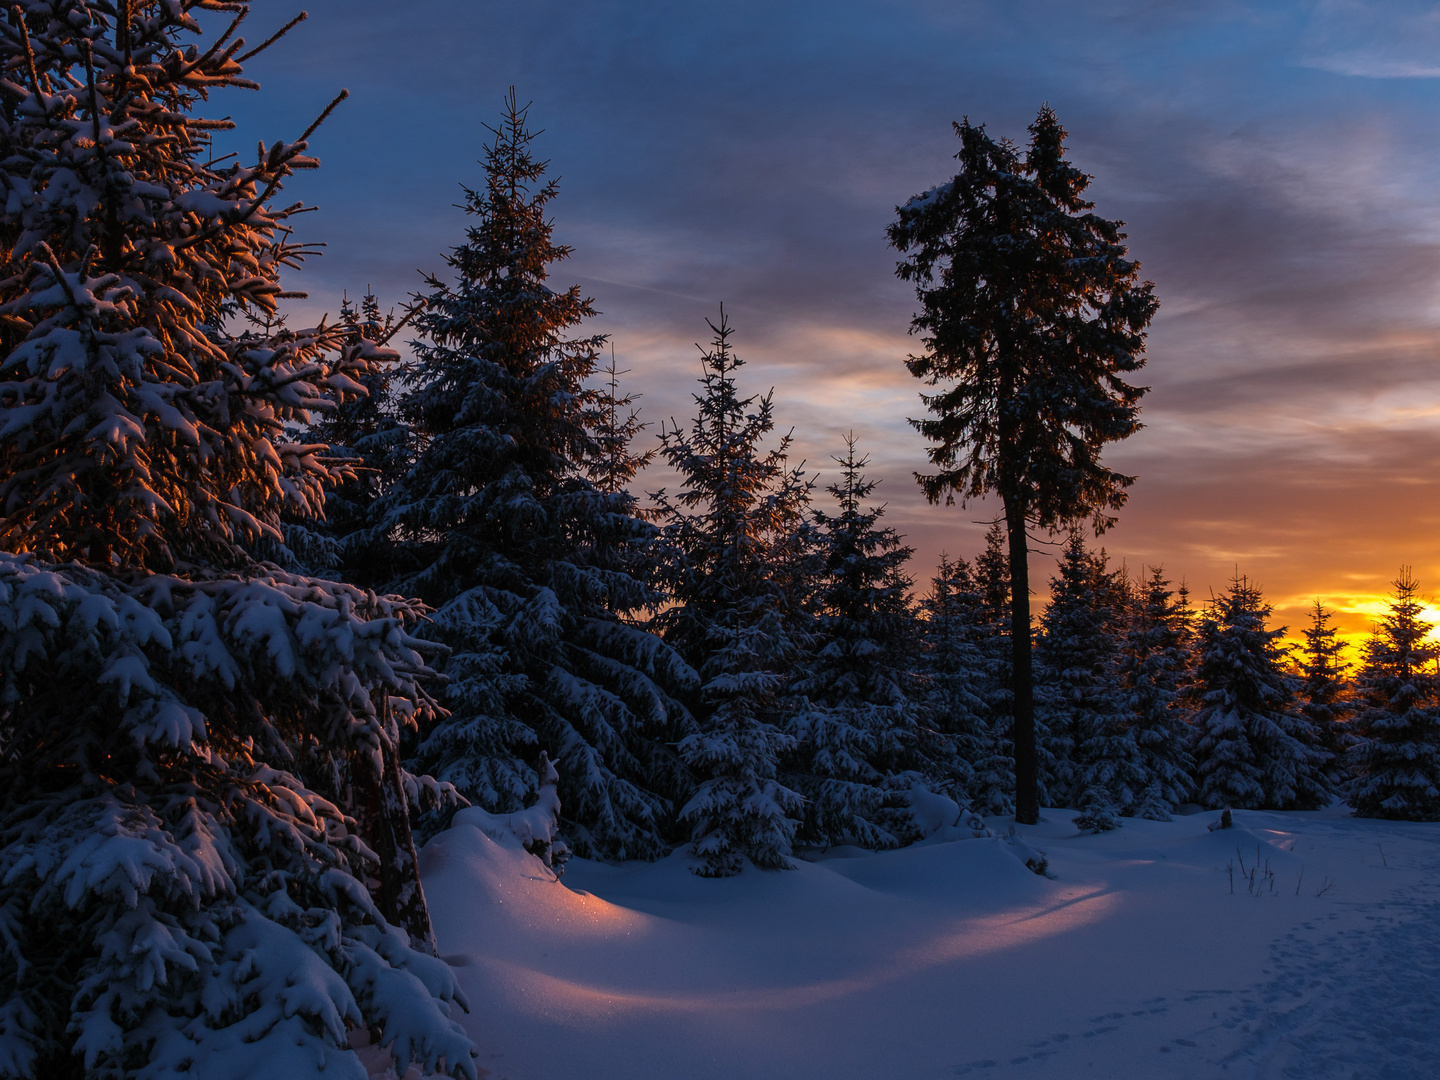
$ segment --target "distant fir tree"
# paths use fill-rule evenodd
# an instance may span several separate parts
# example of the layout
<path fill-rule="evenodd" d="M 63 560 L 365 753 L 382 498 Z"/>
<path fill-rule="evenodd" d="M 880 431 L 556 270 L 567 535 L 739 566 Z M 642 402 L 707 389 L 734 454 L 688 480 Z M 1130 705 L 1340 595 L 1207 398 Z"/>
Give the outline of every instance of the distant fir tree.
<path fill-rule="evenodd" d="M 364 393 L 343 402 L 335 411 L 324 415 L 305 432 L 305 440 L 327 446 L 326 454 L 343 462 L 354 475 L 327 494 L 323 520 L 287 518 L 284 529 L 285 544 L 279 561 L 304 571 L 373 589 L 382 588 L 396 576 L 391 546 L 378 519 L 378 500 L 408 469 L 414 457 L 414 434 L 398 413 L 396 386 L 400 355 L 387 347 L 419 309 L 418 305 L 397 320 L 393 311 L 382 314 L 378 299 L 368 290 L 357 307 L 343 296 L 338 324 L 348 345 L 363 346 L 378 358 L 372 368 L 356 378 Z"/>
<path fill-rule="evenodd" d="M 1040 620 L 1041 635 L 1037 645 L 1037 739 L 1041 750 L 1049 759 L 1045 786 L 1054 805 L 1080 806 L 1095 803 L 1118 807 L 1130 805 L 1139 775 L 1138 755 L 1116 693 L 1116 675 L 1125 615 L 1125 594 L 1120 574 L 1109 570 L 1104 552 L 1091 553 L 1080 530 L 1072 530 L 1051 583 L 1051 597 Z"/>
<path fill-rule="evenodd" d="M 662 458 L 680 477 L 681 486 L 673 496 L 662 490 L 652 495 L 664 536 L 671 607 L 660 612 L 654 625 L 702 675 L 699 728 L 680 741 L 680 753 L 698 782 L 680 815 L 690 828 L 696 872 L 706 877 L 738 874 L 747 858 L 761 868 L 786 868 L 803 807 L 803 797 L 777 779 L 780 759 L 794 749 L 794 738 L 786 732 L 787 702 L 784 692 L 793 664 L 812 645 L 806 597 L 795 592 L 795 538 L 808 508 L 810 486 L 801 467 L 788 465 L 789 434 L 766 452 L 760 444 L 775 427 L 771 395 L 740 397 L 734 373 L 744 363 L 730 348 L 731 329 L 722 309 L 709 350 L 702 350 L 702 392 L 693 395 L 698 411 L 688 430 L 673 424 L 662 432 Z"/>
<path fill-rule="evenodd" d="M 1388 602 L 1389 609 L 1367 643 L 1365 661 L 1357 679 L 1358 708 L 1353 722 L 1358 736 L 1348 758 L 1356 775 L 1347 798 L 1357 816 L 1428 821 L 1440 819 L 1440 679 L 1436 670 L 1437 648 L 1427 639 L 1435 624 L 1425 617 L 1417 582 L 1408 568 L 1403 568 Z"/>
<path fill-rule="evenodd" d="M 587 467 L 587 475 L 598 490 L 608 495 L 631 499 L 630 487 L 638 473 L 654 459 L 659 451 L 658 446 L 639 453 L 634 448 L 634 441 L 648 425 L 640 420 L 635 402 L 642 394 L 621 393 L 619 379 L 628 372 L 617 368 L 612 345 L 609 366 L 598 371 L 600 386 L 592 411 L 592 426 L 598 451 Z M 649 545 L 623 544 L 606 548 L 595 560 L 616 569 L 623 570 L 639 580 L 648 582 L 653 578 L 656 555 Z M 649 512 L 631 500 L 629 512 L 648 521 Z"/>
<path fill-rule="evenodd" d="M 1286 628 L 1266 629 L 1271 607 L 1263 601 L 1259 587 L 1237 575 L 1226 592 L 1214 598 L 1201 623 L 1196 688 L 1201 703 L 1194 722 L 1197 736 L 1195 751 L 1200 803 L 1211 808 L 1315 809 L 1326 804 L 1333 795 L 1324 771 L 1329 757 L 1319 745 L 1318 737 L 1297 706 L 1295 681 L 1287 672 L 1287 649 L 1281 644 Z"/>
<path fill-rule="evenodd" d="M 972 804 L 980 813 L 997 816 L 1014 813 L 1015 787 L 1013 736 L 1013 693 L 1011 593 L 1007 539 L 1004 529 L 996 522 L 986 533 L 986 547 L 975 559 L 975 581 L 981 602 L 977 645 L 984 659 L 986 677 L 981 684 L 986 703 L 984 738 L 980 754 L 974 762 L 974 775 L 970 792 Z"/>
<path fill-rule="evenodd" d="M 1343 658 L 1348 646 L 1340 640 L 1332 623 L 1333 613 L 1317 599 L 1311 613 L 1311 624 L 1305 628 L 1299 659 L 1302 711 L 1317 733 L 1320 744 L 1332 757 L 1326 773 L 1338 790 L 1349 782 L 1347 759 L 1355 737 L 1349 723 L 1354 711 L 1353 687 L 1348 678 L 1348 665 Z"/>
<path fill-rule="evenodd" d="M 221 4 L 21 0 L 0 24 L 6 105 L 0 112 L 0 240 L 6 264 L 0 294 L 0 782 L 0 1075 L 31 1078 L 248 1075 L 305 1078 L 364 1075 L 346 1029 L 379 1029 L 398 1066 L 476 1077 L 470 1042 L 449 1013 L 465 1001 L 452 972 L 436 957 L 416 865 L 397 747 L 399 728 L 432 712 L 425 647 L 412 636 L 420 606 L 253 562 L 256 543 L 279 540 L 282 514 L 318 514 L 326 485 L 354 475 L 293 434 L 352 394 L 382 357 L 328 328 L 237 333 L 229 325 L 247 312 L 273 321 L 282 271 L 305 255 L 273 198 L 293 171 L 317 166 L 305 140 L 264 142 L 251 162 L 210 160 L 208 134 L 234 125 L 197 114 L 213 92 L 256 85 L 244 77 L 243 0 Z M 234 20 L 207 41 L 196 10 Z"/>
<path fill-rule="evenodd" d="M 985 756 L 988 738 L 987 713 L 992 675 L 985 648 L 989 634 L 982 598 L 970 564 L 963 559 L 952 560 L 943 552 L 936 575 L 932 578 L 929 592 L 918 601 L 920 654 L 918 668 L 924 683 L 925 702 L 935 726 L 953 746 L 955 774 L 969 801 L 975 777 L 975 764 Z"/>
<path fill-rule="evenodd" d="M 913 423 L 932 443 L 928 453 L 936 471 L 918 478 L 930 502 L 967 500 L 994 493 L 1004 506 L 1012 589 L 1010 608 L 1017 822 L 1034 824 L 1043 795 L 1034 719 L 1027 530 L 1032 526 L 1051 531 L 1088 520 L 1098 532 L 1112 524 L 1134 478 L 1103 467 L 1099 458 L 1105 445 L 1138 431 L 1139 400 L 1147 390 L 1124 381 L 1144 364 L 1145 332 L 1158 307 L 1151 283 L 1139 281 L 1139 264 L 1127 258 L 1121 223 L 1100 218 L 1084 195 L 1092 179 L 1065 160 L 1065 130 L 1046 105 L 1029 127 L 1030 143 L 1023 158 L 1009 141 L 991 139 L 980 125 L 958 124 L 960 170 L 948 181 L 907 201 L 887 231 L 891 244 L 908 256 L 896 266 L 899 277 L 915 284 L 921 310 L 912 321 L 912 332 L 923 334 L 925 352 L 906 361 L 912 374 L 938 390 L 922 396 L 932 415 Z"/>
<path fill-rule="evenodd" d="M 598 490 L 610 495 L 626 493 L 639 471 L 645 468 L 658 454 L 658 447 L 637 454 L 633 447 L 634 441 L 648 425 L 641 421 L 634 403 L 641 394 L 620 394 L 619 379 L 629 371 L 618 369 L 612 344 L 609 366 L 599 370 L 603 385 L 592 406 L 594 416 L 591 425 L 597 449 L 587 465 L 587 475 Z"/>
<path fill-rule="evenodd" d="M 783 778 L 806 798 L 801 840 L 815 845 L 854 844 L 869 848 L 888 848 L 917 839 L 910 810 L 912 788 L 951 789 L 955 778 L 953 745 L 935 730 L 914 672 L 918 642 L 908 596 L 912 581 L 904 571 L 913 549 L 903 545 L 895 530 L 878 524 L 884 508 L 865 505 L 878 483 L 864 477 L 866 458 L 857 458 L 854 434 L 846 438 L 846 456 L 833 459 L 842 467 L 841 479 L 827 488 L 840 512 L 813 511 L 820 559 L 814 648 L 789 691 L 802 699 L 789 730 L 796 743 Z"/>
<path fill-rule="evenodd" d="M 539 782 L 534 765 L 542 749 L 558 767 L 566 839 L 580 855 L 653 858 L 669 850 L 683 770 L 672 746 L 688 731 L 689 715 L 681 699 L 692 690 L 696 676 L 670 647 L 625 619 L 659 601 L 636 573 L 636 553 L 654 538 L 628 491 L 604 491 L 587 475 L 619 447 L 596 440 L 607 403 L 589 386 L 603 338 L 566 336 L 595 312 L 576 286 L 558 293 L 547 285 L 551 265 L 571 252 L 554 243 L 547 211 L 558 189 L 530 147 L 534 138 L 512 89 L 484 159 L 484 184 L 465 191 L 466 241 L 447 256 L 454 283 L 431 276 L 401 412 L 422 443 L 412 467 L 383 498 L 382 530 L 400 542 L 396 563 L 404 568 L 389 588 L 415 593 L 436 609 L 427 632 L 452 650 L 444 665 L 450 716 L 423 736 L 413 760 L 494 813 L 518 810 Z"/>
<path fill-rule="evenodd" d="M 1159 567 L 1151 567 L 1149 578 L 1137 583 L 1117 667 L 1120 706 L 1127 716 L 1130 738 L 1138 752 L 1139 773 L 1130 798 L 1120 804 L 1122 814 L 1163 821 L 1191 794 L 1194 762 L 1188 750 L 1189 735 L 1188 712 L 1183 696 L 1193 665 L 1188 605 L 1183 589 L 1178 596 Z"/>

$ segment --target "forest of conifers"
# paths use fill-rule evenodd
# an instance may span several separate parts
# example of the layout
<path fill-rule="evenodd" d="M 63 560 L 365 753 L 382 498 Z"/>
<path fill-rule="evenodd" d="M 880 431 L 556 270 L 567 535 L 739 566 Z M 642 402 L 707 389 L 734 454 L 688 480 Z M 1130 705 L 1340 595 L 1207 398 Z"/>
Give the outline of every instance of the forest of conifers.
<path fill-rule="evenodd" d="M 705 877 L 783 868 L 800 847 L 894 847 L 919 839 L 933 814 L 1016 812 L 1016 731 L 1025 731 L 1031 795 L 1100 831 L 1182 806 L 1315 808 L 1339 797 L 1369 816 L 1440 818 L 1440 697 L 1415 582 L 1402 574 L 1389 613 L 1351 670 L 1320 606 L 1298 652 L 1287 651 L 1258 588 L 1242 576 L 1198 607 L 1157 568 L 1132 578 L 1086 538 L 1121 507 L 1128 478 L 1099 469 L 1098 448 L 1133 431 L 1140 392 L 1118 376 L 1139 366 L 1154 302 L 1110 223 L 1090 215 L 1053 114 L 1042 109 L 1027 153 L 964 124 L 957 179 L 907 203 L 893 237 L 926 310 L 915 322 L 927 346 L 910 368 L 931 385 L 932 498 L 1000 493 L 1008 511 L 984 550 L 921 575 L 874 501 L 862 445 L 836 447 L 841 479 L 822 492 L 788 457 L 771 398 L 749 388 L 731 324 L 716 308 L 688 423 L 645 432 L 579 288 L 555 285 L 567 249 L 552 238 L 554 186 L 513 92 L 490 134 L 445 276 L 392 310 L 370 295 L 318 327 L 289 327 L 278 309 L 306 252 L 278 195 L 294 170 L 316 167 L 305 141 L 262 143 L 254 160 L 213 156 L 209 94 L 245 82 L 242 1 L 22 0 L 0 20 L 4 269 L 0 287 L 0 798 L 0 1077 L 348 1074 L 347 1030 L 373 1028 L 405 1065 L 475 1077 L 469 1039 L 451 1016 L 465 996 L 435 952 L 415 852 L 466 803 L 503 813 L 529 806 L 556 765 L 563 844 L 592 859 L 653 859 L 684 845 Z M 1058 446 L 1005 431 L 1005 409 L 1031 392 L 1003 391 L 995 458 L 961 460 L 947 385 L 965 385 L 932 250 L 982 188 L 1034 213 L 1016 228 L 1092 247 L 1047 269 L 1073 350 L 1047 358 L 1108 388 L 1097 398 L 1052 375 L 1030 389 L 1061 404 Z M 1023 534 L 1038 526 L 1065 542 L 1044 612 L 1031 632 Z M 657 458 L 677 480 L 673 489 L 645 492 L 642 469 Z M 233 15 L 236 25 L 206 39 L 193 12 Z M 926 232 L 933 208 L 960 212 L 943 236 Z"/>

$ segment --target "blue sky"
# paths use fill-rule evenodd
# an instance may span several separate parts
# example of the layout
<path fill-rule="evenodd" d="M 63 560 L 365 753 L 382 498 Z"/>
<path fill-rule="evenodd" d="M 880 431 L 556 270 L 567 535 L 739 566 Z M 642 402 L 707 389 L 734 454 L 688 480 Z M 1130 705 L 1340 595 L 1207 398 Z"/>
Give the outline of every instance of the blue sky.
<path fill-rule="evenodd" d="M 1343 606 L 1357 629 L 1403 561 L 1440 592 L 1436 463 L 1440 453 L 1440 14 L 1432 5 L 1397 3 L 1172 3 L 536 2 L 318 0 L 305 24 L 247 69 L 264 87 L 258 95 L 228 92 L 213 105 L 238 120 L 237 146 L 299 133 L 342 85 L 352 96 L 311 142 L 324 165 L 289 190 L 320 209 L 304 221 L 304 238 L 326 241 L 328 252 L 292 280 L 313 297 L 295 317 L 335 308 L 342 288 L 398 302 L 460 237 L 459 182 L 476 182 L 481 148 L 508 86 L 515 84 L 562 185 L 554 210 L 558 238 L 576 248 L 556 284 L 577 281 L 593 297 L 649 420 L 687 416 L 704 320 L 726 304 L 752 389 L 775 387 L 776 413 L 821 475 L 849 429 L 869 448 L 891 519 L 919 549 L 914 572 L 926 578 L 940 550 L 972 555 L 992 507 L 926 508 L 911 478 L 925 447 L 905 422 L 922 408 L 903 364 L 914 297 L 896 278 L 883 234 L 897 204 L 953 173 L 951 121 L 965 115 L 1017 140 L 1044 101 L 1070 130 L 1070 159 L 1093 175 L 1097 211 L 1122 220 L 1163 305 L 1152 330 L 1144 430 L 1109 456 L 1141 477 L 1107 547 L 1134 567 L 1160 562 L 1203 597 L 1237 569 L 1260 581 L 1288 621 L 1316 594 Z M 292 12 L 256 7 L 247 36 L 258 41 Z"/>

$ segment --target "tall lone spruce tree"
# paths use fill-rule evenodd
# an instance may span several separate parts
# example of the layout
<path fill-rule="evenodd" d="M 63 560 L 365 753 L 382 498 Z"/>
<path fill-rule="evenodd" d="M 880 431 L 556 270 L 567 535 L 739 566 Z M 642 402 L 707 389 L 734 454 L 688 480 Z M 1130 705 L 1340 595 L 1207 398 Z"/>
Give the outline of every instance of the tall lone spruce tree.
<path fill-rule="evenodd" d="M 1089 518 L 1098 532 L 1112 524 L 1134 478 L 1104 468 L 1099 459 L 1103 445 L 1134 433 L 1143 389 L 1124 380 L 1144 364 L 1145 331 L 1159 306 L 1149 282 L 1138 282 L 1139 264 L 1127 258 L 1120 223 L 1099 218 L 1083 195 L 1091 180 L 1063 157 L 1065 132 L 1047 105 L 1029 127 L 1031 142 L 1023 158 L 1010 142 L 992 140 L 980 125 L 956 124 L 961 168 L 952 180 L 911 199 L 888 230 L 890 243 L 907 256 L 896 268 L 901 279 L 915 283 L 922 310 L 912 319 L 912 332 L 922 334 L 926 352 L 906 361 L 912 374 L 940 390 L 922 396 L 932 416 L 912 422 L 931 443 L 928 454 L 937 471 L 917 477 L 930 501 L 962 502 L 994 492 L 1003 503 L 1010 561 L 1017 822 L 1038 821 L 1038 763 L 1036 753 L 1026 528 L 1053 530 Z"/>
<path fill-rule="evenodd" d="M 0 21 L 0 239 L 5 265 L 0 294 L 0 680 L 0 1077 L 256 1076 L 364 1078 L 346 1029 L 379 1029 L 397 1064 L 475 1078 L 470 1043 L 448 1011 L 465 1000 L 447 966 L 434 957 L 397 754 L 400 727 L 432 714 L 425 645 L 413 636 L 419 605 L 253 563 L 248 553 L 262 540 L 279 541 L 281 514 L 316 515 L 327 485 L 354 475 L 290 434 L 341 403 L 389 354 L 329 327 L 277 334 L 236 334 L 227 327 L 240 311 L 272 320 L 282 271 L 304 255 L 272 199 L 294 170 L 316 166 L 305 141 L 262 143 L 252 163 L 209 160 L 208 134 L 232 124 L 195 115 L 213 93 L 256 85 L 243 77 L 245 2 L 19 0 Z M 203 42 L 195 9 L 234 16 L 218 37 Z"/>
<path fill-rule="evenodd" d="M 558 188 L 532 150 L 534 136 L 512 89 L 485 155 L 483 186 L 465 190 L 466 242 L 447 255 L 454 284 L 430 277 L 425 309 L 414 321 L 422 337 L 402 408 L 421 445 L 414 465 L 383 498 L 385 531 L 401 543 L 395 564 L 409 567 L 393 584 L 437 608 L 430 631 L 452 650 L 445 664 L 449 717 L 424 734 L 414 760 L 491 811 L 517 811 L 539 782 L 535 764 L 541 750 L 558 766 L 567 840 L 582 855 L 653 858 L 667 851 L 683 770 L 672 745 L 686 733 L 689 715 L 682 701 L 696 674 L 662 641 L 624 618 L 657 603 L 657 596 L 635 573 L 637 552 L 655 536 L 623 486 L 607 491 L 590 478 L 600 464 L 613 463 L 625 427 L 605 427 L 605 398 L 590 385 L 603 338 L 566 336 L 595 312 L 577 285 L 559 293 L 548 286 L 550 267 L 571 252 L 553 241 L 547 210 Z"/>

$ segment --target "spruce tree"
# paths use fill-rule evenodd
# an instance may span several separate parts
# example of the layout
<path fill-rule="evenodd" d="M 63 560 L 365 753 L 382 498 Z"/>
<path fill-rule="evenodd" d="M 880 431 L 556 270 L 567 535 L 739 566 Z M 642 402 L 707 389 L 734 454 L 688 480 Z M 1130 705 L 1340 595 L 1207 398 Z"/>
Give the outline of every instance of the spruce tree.
<path fill-rule="evenodd" d="M 1012 814 L 1015 808 L 1015 781 L 1013 735 L 1013 649 L 1010 642 L 1012 623 L 1010 615 L 1011 587 L 1006 534 L 996 522 L 986 532 L 986 547 L 975 559 L 975 580 L 980 600 L 977 645 L 984 659 L 985 678 L 981 684 L 986 701 L 985 732 L 981 755 L 976 759 L 971 790 L 972 804 L 982 813 L 993 815 Z"/>
<path fill-rule="evenodd" d="M 395 575 L 391 546 L 378 520 L 378 500 L 409 467 L 413 456 L 413 433 L 398 414 L 397 382 L 400 354 L 387 347 L 419 309 L 418 305 L 398 319 L 393 312 L 382 313 L 377 296 L 367 291 L 358 307 L 343 297 L 338 322 L 347 344 L 362 347 L 375 361 L 357 380 L 364 393 L 343 402 L 337 409 L 320 417 L 305 433 L 305 441 L 326 446 L 326 455 L 344 462 L 354 475 L 327 493 L 323 520 L 288 517 L 284 524 L 285 546 L 277 551 L 281 561 L 304 571 L 373 589 L 385 586 Z"/>
<path fill-rule="evenodd" d="M 1437 648 L 1427 640 L 1435 624 L 1426 618 L 1417 582 L 1407 566 L 1395 581 L 1385 614 L 1367 644 L 1365 662 L 1357 678 L 1358 707 L 1354 722 L 1358 737 L 1349 755 L 1356 776 L 1347 797 L 1357 816 L 1428 821 L 1440 819 L 1440 678 L 1436 671 Z"/>
<path fill-rule="evenodd" d="M 1328 759 L 1310 725 L 1297 708 L 1295 680 L 1286 672 L 1285 627 L 1270 629 L 1265 626 L 1272 607 L 1264 602 L 1259 587 L 1237 575 L 1226 592 L 1212 600 L 1209 611 L 1201 621 L 1196 687 L 1201 704 L 1195 719 L 1196 738 L 1195 751 L 1200 802 L 1210 808 L 1312 809 L 1325 805 L 1332 793 L 1324 771 Z"/>
<path fill-rule="evenodd" d="M 1032 139 L 1023 158 L 1008 141 L 997 142 L 968 121 L 956 125 L 961 169 L 951 181 L 909 200 L 888 232 L 892 245 L 909 256 L 896 267 L 900 278 L 915 283 L 921 309 L 910 329 L 924 335 L 925 352 L 906 362 L 912 374 L 940 390 L 922 397 L 933 416 L 912 422 L 932 443 L 928 453 L 936 472 L 917 477 L 930 502 L 974 499 L 991 492 L 1001 497 L 1008 536 L 1017 822 L 1038 821 L 1040 773 L 1034 720 L 1027 529 L 1032 525 L 1051 531 L 1089 518 L 1098 532 L 1110 525 L 1133 479 L 1100 465 L 1102 448 L 1138 430 L 1139 399 L 1146 390 L 1124 380 L 1144 364 L 1145 331 L 1158 306 L 1149 283 L 1138 282 L 1139 264 L 1127 258 L 1119 223 L 1098 217 L 1084 195 L 1091 178 L 1064 160 L 1064 131 L 1047 105 L 1028 128 Z"/>
<path fill-rule="evenodd" d="M 955 777 L 953 745 L 934 729 L 914 674 L 917 646 L 908 595 L 912 582 L 903 570 L 914 550 L 904 545 L 895 530 L 878 524 L 884 508 L 864 505 L 878 483 L 864 478 L 866 459 L 857 457 L 854 434 L 846 438 L 846 456 L 833 459 L 842 467 L 841 479 L 827 488 L 840 512 L 813 511 L 820 561 L 813 653 L 789 691 L 803 699 L 789 729 L 796 742 L 786 773 L 787 782 L 806 798 L 801 840 L 814 844 L 852 843 L 871 848 L 892 847 L 916 838 L 908 809 L 912 787 L 950 788 Z"/>
<path fill-rule="evenodd" d="M 1348 722 L 1354 713 L 1353 688 L 1348 678 L 1348 665 L 1343 658 L 1348 646 L 1339 638 L 1331 620 L 1334 614 L 1317 599 L 1311 613 L 1311 623 L 1304 631 L 1304 643 L 1301 647 L 1300 662 L 1302 711 L 1313 727 L 1321 745 L 1332 757 L 1326 773 L 1338 789 L 1348 782 L 1347 758 L 1355 737 Z"/>
<path fill-rule="evenodd" d="M 648 425 L 640 420 L 634 404 L 641 394 L 620 393 L 619 378 L 628 373 L 617 368 L 612 345 L 609 367 L 599 370 L 600 386 L 591 414 L 597 452 L 587 465 L 587 475 L 598 490 L 606 494 L 629 500 L 629 513 L 648 519 L 648 511 L 633 501 L 629 488 L 637 476 L 659 453 L 658 446 L 638 453 L 634 448 L 634 441 Z M 655 555 L 648 544 L 622 544 L 607 547 L 597 560 L 615 569 L 622 569 L 638 579 L 647 581 L 653 578 Z"/>
<path fill-rule="evenodd" d="M 796 538 L 808 507 L 810 486 L 801 467 L 788 465 L 789 435 L 767 451 L 760 445 L 775 427 L 771 395 L 740 397 L 734 373 L 744 363 L 730 348 L 731 329 L 722 309 L 709 350 L 702 350 L 702 392 L 693 395 L 698 411 L 688 431 L 673 423 L 662 432 L 662 458 L 682 479 L 673 497 L 662 489 L 653 496 L 663 526 L 671 606 L 657 616 L 656 627 L 702 675 L 698 729 L 681 740 L 680 751 L 698 786 L 680 813 L 689 826 L 697 874 L 722 877 L 740 872 L 747 858 L 762 868 L 787 868 L 804 799 L 776 778 L 780 760 L 795 747 L 787 731 L 785 687 L 793 664 L 810 645 L 808 598 L 795 592 Z"/>
<path fill-rule="evenodd" d="M 202 5 L 235 18 L 207 44 L 189 5 L 137 0 L 121 5 L 22 0 L 0 24 L 3 85 L 0 230 L 7 270 L 0 288 L 0 678 L 0 911 L 5 947 L 0 953 L 0 1074 L 21 1077 L 170 1075 L 364 1076 L 347 1043 L 347 1028 L 380 1028 L 399 1065 L 475 1077 L 470 1043 L 448 1012 L 464 1000 L 449 968 L 434 957 L 396 753 L 400 728 L 432 713 L 426 646 L 413 637 L 419 606 L 256 564 L 249 554 L 261 541 L 279 542 L 282 514 L 318 514 L 326 486 L 354 473 L 292 435 L 357 391 L 379 357 L 333 328 L 236 334 L 229 325 L 245 312 L 273 321 L 282 270 L 304 256 L 273 198 L 294 170 L 315 167 L 306 139 L 261 144 L 253 163 L 210 160 L 208 134 L 231 123 L 195 115 L 212 93 L 255 85 L 243 77 L 245 2 Z"/>
<path fill-rule="evenodd" d="M 430 276 L 402 412 L 421 444 L 413 466 L 383 498 L 382 530 L 401 541 L 396 563 L 409 566 L 389 587 L 418 595 L 435 609 L 428 632 L 452 650 L 444 666 L 450 716 L 424 734 L 413 760 L 492 812 L 517 811 L 539 782 L 534 763 L 543 749 L 558 768 L 567 841 L 581 855 L 653 858 L 669 850 L 674 809 L 684 773 L 672 747 L 690 720 L 681 699 L 696 677 L 672 649 L 627 619 L 659 601 L 652 589 L 635 574 L 635 554 L 654 538 L 627 490 L 602 491 L 587 475 L 607 451 L 596 439 L 605 400 L 589 385 L 603 338 L 566 336 L 595 313 L 577 285 L 559 293 L 547 285 L 551 266 L 571 253 L 554 241 L 547 213 L 558 187 L 532 149 L 534 136 L 512 90 L 485 154 L 483 186 L 465 190 L 466 241 L 447 255 L 454 282 Z"/>
<path fill-rule="evenodd" d="M 1051 583 L 1051 598 L 1041 619 L 1042 636 L 1037 644 L 1037 730 L 1046 732 L 1040 747 L 1050 755 L 1047 782 L 1049 797 L 1058 805 L 1129 806 L 1137 779 L 1135 760 L 1139 753 L 1130 740 L 1129 726 L 1120 713 L 1115 679 L 1123 621 L 1123 596 L 1118 575 L 1109 571 L 1104 553 L 1091 553 L 1081 532 L 1073 529 Z"/>
<path fill-rule="evenodd" d="M 970 564 L 963 559 L 952 560 L 944 552 L 928 593 L 919 600 L 919 671 L 924 682 L 924 698 L 934 725 L 954 747 L 954 771 L 969 800 L 977 763 L 985 756 L 990 675 L 982 645 L 984 641 L 983 603 Z"/>
<path fill-rule="evenodd" d="M 1144 785 L 1133 800 L 1122 807 L 1122 813 L 1155 820 L 1169 820 L 1170 813 L 1191 794 L 1194 762 L 1188 751 L 1189 727 L 1183 694 L 1193 664 L 1186 599 L 1172 591 L 1161 567 L 1151 567 L 1149 579 L 1138 584 L 1118 664 L 1120 704 L 1126 714 Z"/>
<path fill-rule="evenodd" d="M 619 378 L 630 372 L 618 369 L 612 344 L 609 366 L 600 370 L 602 387 L 593 405 L 594 419 L 590 422 L 598 451 L 587 463 L 587 475 L 599 490 L 612 496 L 627 492 L 636 475 L 657 456 L 658 447 L 637 454 L 633 448 L 633 442 L 648 425 L 640 420 L 634 404 L 641 394 L 620 393 Z"/>

